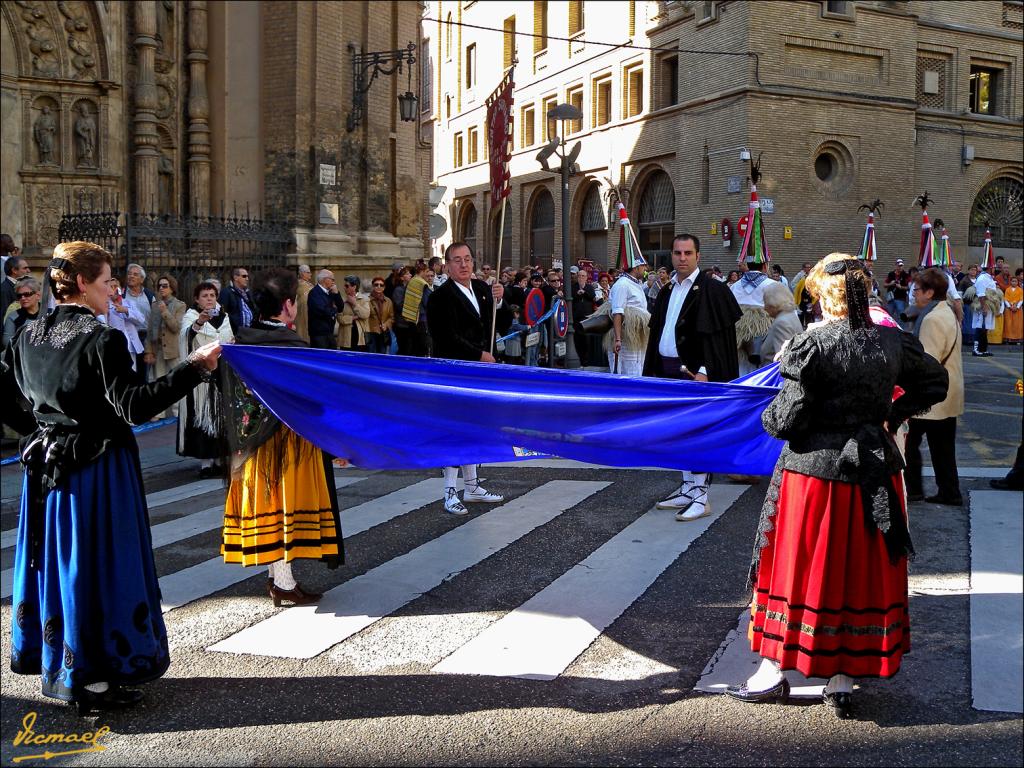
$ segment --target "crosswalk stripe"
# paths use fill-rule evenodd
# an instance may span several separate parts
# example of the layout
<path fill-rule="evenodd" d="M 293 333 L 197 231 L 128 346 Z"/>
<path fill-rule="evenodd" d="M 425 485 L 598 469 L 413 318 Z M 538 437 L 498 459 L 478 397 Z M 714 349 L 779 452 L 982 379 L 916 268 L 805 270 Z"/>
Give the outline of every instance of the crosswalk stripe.
<path fill-rule="evenodd" d="M 652 509 L 624 529 L 544 589 L 495 623 L 433 668 L 434 673 L 501 676 L 540 680 L 554 680 L 677 559 L 747 489 L 735 486 L 711 486 L 711 513 L 708 517 L 685 523 L 678 522 L 671 511 Z"/>
<path fill-rule="evenodd" d="M 1022 494 L 1002 491 L 972 491 L 970 495 L 971 573 L 970 606 L 972 691 L 973 708 L 980 710 L 1021 713 L 1024 709 L 1024 639 L 1022 632 L 1024 617 L 1022 555 L 1021 544 L 1023 531 L 1021 514 Z"/>
<path fill-rule="evenodd" d="M 224 502 L 219 504 L 197 512 L 188 514 L 172 520 L 152 526 L 151 531 L 153 550 L 223 526 Z M 0 599 L 9 597 L 13 590 L 13 567 L 0 571 Z M 340 489 L 365 479 L 365 477 L 350 476 L 352 477 L 335 478 L 336 488 Z M 221 481 L 217 481 L 219 487 Z"/>
<path fill-rule="evenodd" d="M 162 597 L 162 611 L 166 613 L 203 597 L 241 582 L 255 575 L 260 569 L 243 567 L 236 564 L 225 564 L 221 555 L 159 578 Z M 379 524 L 440 499 L 443 487 L 443 478 L 431 478 L 341 511 L 342 536 L 353 536 Z M 336 477 L 336 487 L 340 488 L 365 479 L 361 477 Z"/>
<path fill-rule="evenodd" d="M 462 525 L 327 592 L 318 605 L 291 608 L 212 645 L 208 650 L 290 658 L 312 658 L 393 612 L 457 574 L 475 565 L 608 486 L 609 482 L 557 480 L 547 483 Z"/>

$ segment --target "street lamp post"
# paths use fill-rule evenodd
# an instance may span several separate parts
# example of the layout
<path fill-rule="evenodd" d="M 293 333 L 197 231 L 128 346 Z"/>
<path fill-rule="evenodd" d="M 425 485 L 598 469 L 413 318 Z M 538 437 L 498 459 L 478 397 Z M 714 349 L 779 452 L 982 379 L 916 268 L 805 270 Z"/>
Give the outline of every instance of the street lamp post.
<path fill-rule="evenodd" d="M 538 153 L 537 158 L 544 170 L 560 175 L 561 191 L 561 219 L 563 298 L 566 308 L 567 319 L 566 350 L 564 357 L 564 368 L 580 368 L 580 361 L 575 348 L 572 309 L 572 298 L 568 288 L 571 284 L 569 234 L 569 178 L 579 171 L 575 163 L 581 149 L 581 143 L 577 142 L 566 155 L 565 129 L 564 122 L 568 120 L 580 120 L 582 116 L 581 111 L 571 104 L 559 104 L 548 111 L 547 117 L 561 122 L 561 135 L 555 135 L 543 149 Z M 549 167 L 548 160 L 553 154 L 560 159 L 558 170 Z"/>

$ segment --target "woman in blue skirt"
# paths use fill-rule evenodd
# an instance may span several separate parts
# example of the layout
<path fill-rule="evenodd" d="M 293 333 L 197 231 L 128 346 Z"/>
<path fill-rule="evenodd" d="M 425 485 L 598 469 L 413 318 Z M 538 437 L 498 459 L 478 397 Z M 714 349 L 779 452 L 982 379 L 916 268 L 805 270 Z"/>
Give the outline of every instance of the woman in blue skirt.
<path fill-rule="evenodd" d="M 125 335 L 96 321 L 107 309 L 112 258 L 102 247 L 85 241 L 59 244 L 46 276 L 58 304 L 47 316 L 26 324 L 4 352 L 4 390 L 16 382 L 34 417 L 30 436 L 23 442 L 22 459 L 26 469 L 21 501 L 14 573 L 11 663 L 14 673 L 40 675 L 43 695 L 75 703 L 82 715 L 98 709 L 130 706 L 141 700 L 141 691 L 128 687 L 158 678 L 168 669 L 169 658 L 138 452 L 131 425 L 144 423 L 182 398 L 216 367 L 221 348 L 216 343 L 200 349 L 165 376 L 149 384 L 137 384 Z"/>

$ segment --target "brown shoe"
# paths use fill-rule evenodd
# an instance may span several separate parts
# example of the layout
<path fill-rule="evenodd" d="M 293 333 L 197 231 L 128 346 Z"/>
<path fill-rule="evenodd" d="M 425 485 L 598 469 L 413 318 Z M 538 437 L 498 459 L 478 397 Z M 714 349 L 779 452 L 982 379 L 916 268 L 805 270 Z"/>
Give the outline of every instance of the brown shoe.
<path fill-rule="evenodd" d="M 282 601 L 288 601 L 295 605 L 306 605 L 315 603 L 321 599 L 322 594 L 318 593 L 308 593 L 302 590 L 301 586 L 297 584 L 295 588 L 291 590 L 284 590 L 270 583 L 269 591 L 275 607 L 280 607 Z"/>

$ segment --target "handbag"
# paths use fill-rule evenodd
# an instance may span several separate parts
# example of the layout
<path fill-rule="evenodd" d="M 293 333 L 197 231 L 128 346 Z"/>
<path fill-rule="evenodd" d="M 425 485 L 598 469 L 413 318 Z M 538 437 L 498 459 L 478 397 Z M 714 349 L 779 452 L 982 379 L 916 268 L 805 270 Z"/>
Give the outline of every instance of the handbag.
<path fill-rule="evenodd" d="M 612 316 L 608 313 L 601 313 L 599 314 L 594 314 L 584 319 L 580 324 L 583 329 L 586 333 L 603 334 L 612 328 Z"/>

